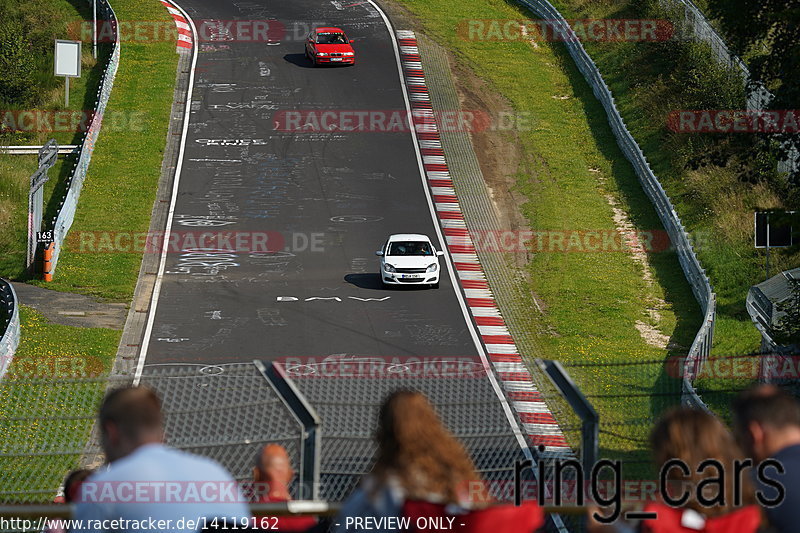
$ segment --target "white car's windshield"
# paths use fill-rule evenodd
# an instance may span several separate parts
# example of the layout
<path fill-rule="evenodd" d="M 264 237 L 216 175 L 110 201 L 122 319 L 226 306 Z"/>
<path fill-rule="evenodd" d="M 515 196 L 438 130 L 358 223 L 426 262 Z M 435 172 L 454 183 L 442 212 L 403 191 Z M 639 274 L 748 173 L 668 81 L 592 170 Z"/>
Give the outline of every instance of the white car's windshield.
<path fill-rule="evenodd" d="M 318 33 L 318 44 L 346 44 L 347 40 L 344 34 L 340 33 Z"/>
<path fill-rule="evenodd" d="M 391 256 L 430 256 L 434 254 L 430 243 L 422 241 L 397 241 L 389 243 L 389 248 L 386 255 Z"/>

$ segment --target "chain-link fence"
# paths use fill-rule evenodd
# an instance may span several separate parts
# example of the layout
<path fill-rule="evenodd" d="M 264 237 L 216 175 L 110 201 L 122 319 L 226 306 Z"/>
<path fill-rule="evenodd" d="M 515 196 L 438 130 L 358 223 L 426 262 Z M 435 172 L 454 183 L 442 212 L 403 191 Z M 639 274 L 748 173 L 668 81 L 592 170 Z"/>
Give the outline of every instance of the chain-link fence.
<path fill-rule="evenodd" d="M 601 363 L 568 363 L 563 366 L 574 378 L 584 384 L 582 392 L 600 414 L 599 435 L 599 457 L 622 460 L 625 479 L 651 479 L 655 474 L 650 457 L 649 434 L 656 421 L 666 409 L 682 404 L 682 379 L 686 368 L 684 356 L 671 356 L 664 359 L 643 361 L 614 360 Z M 780 385 L 800 395 L 800 355 L 783 357 L 777 362 L 766 353 L 757 353 L 711 356 L 694 376 L 694 383 L 705 404 L 726 423 L 730 423 L 731 402 L 738 393 L 760 382 L 769 381 Z M 561 424 L 565 434 L 570 434 L 570 424 Z"/>
<path fill-rule="evenodd" d="M 120 58 L 120 45 L 117 18 L 108 0 L 96 0 L 98 17 L 106 21 L 113 32 L 114 40 L 107 46 L 111 47 L 106 68 L 102 75 L 96 99 L 94 112 L 91 117 L 91 122 L 80 143 L 78 155 L 66 183 L 64 196 L 59 202 L 58 211 L 50 223 L 49 229 L 53 230 L 54 247 L 52 253 L 51 274 L 55 270 L 63 243 L 73 222 L 78 202 L 94 148 L 102 125 L 102 120 L 112 88 Z M 101 49 L 106 47 L 102 44 Z"/>
<path fill-rule="evenodd" d="M 485 481 L 498 482 L 496 488 L 507 490 L 513 480 L 516 461 L 524 458 L 523 449 L 480 363 L 457 375 L 420 377 L 416 372 L 393 371 L 379 375 L 343 375 L 337 362 L 327 368 L 336 375 L 320 377 L 305 376 L 298 366 L 287 368 L 287 374 L 322 419 L 320 498 L 335 502 L 344 500 L 364 473 L 369 472 L 375 459 L 374 435 L 380 403 L 391 391 L 401 388 L 420 390 L 429 396 L 444 420 L 469 451 Z M 290 410 L 253 363 L 211 366 L 182 364 L 147 366 L 140 382 L 154 388 L 161 396 L 165 414 L 167 442 L 172 446 L 209 457 L 221 463 L 240 483 L 250 481 L 256 455 L 263 445 L 272 441 L 284 446 L 297 467 L 305 434 Z M 103 464 L 94 423 L 97 407 L 106 388 L 129 383 L 129 378 L 68 377 L 52 378 L 21 376 L 17 366 L 0 385 L 0 503 L 49 502 L 55 496 L 67 471 L 80 466 L 95 467 Z"/>
<path fill-rule="evenodd" d="M 695 254 L 691 241 L 662 185 L 652 170 L 646 158 L 627 127 L 616 106 L 614 97 L 595 64 L 578 39 L 566 39 L 564 45 L 605 110 L 609 124 L 620 148 L 635 170 L 644 191 L 652 203 L 675 249 L 681 267 L 704 314 L 704 319 L 689 350 L 686 360 L 687 370 L 682 381 L 683 401 L 700 407 L 704 404 L 692 386 L 692 377 L 700 368 L 710 352 L 712 344 L 716 311 L 716 298 L 709 281 Z M 570 26 L 557 9 L 545 0 L 517 0 L 544 20 L 548 20 L 568 36 L 572 33 Z"/>
<path fill-rule="evenodd" d="M 321 418 L 320 499 L 340 503 L 375 462 L 376 444 L 374 438 L 379 407 L 386 395 L 397 389 L 418 389 L 430 398 L 445 422 L 471 454 L 483 479 L 499 500 L 510 501 L 515 496 L 514 469 L 526 456 L 480 363 L 466 359 L 456 373 L 441 372 L 442 367 L 418 369 L 406 364 L 386 363 L 385 359 L 326 360 L 323 365 L 283 364 L 284 373 Z M 300 464 L 305 431 L 254 363 L 207 366 L 184 364 L 146 366 L 141 382 L 154 388 L 163 399 L 168 444 L 216 459 L 246 486 L 259 449 L 271 441 L 285 446 L 296 468 Z M 37 378 L 29 367 L 23 377 L 17 364 L 0 386 L 0 503 L 32 503 L 52 501 L 66 472 L 79 466 L 97 466 L 102 463 L 94 427 L 97 406 L 106 388 L 129 383 L 129 379 L 90 377 Z M 598 458 L 619 461 L 627 498 L 646 498 L 656 479 L 648 439 L 654 423 L 666 408 L 681 404 L 684 357 L 639 361 L 613 360 L 601 363 L 570 363 L 563 365 L 573 378 L 587 384 L 582 391 L 600 415 Z M 709 358 L 694 380 L 699 392 L 712 410 L 724 416 L 733 397 L 768 373 L 797 384 L 800 358 L 775 368 L 765 366 L 761 353 Z M 546 488 L 545 504 L 552 504 L 555 491 L 560 490 L 564 504 L 576 503 L 576 487 L 586 494 L 589 472 L 581 480 L 573 469 L 556 473 L 559 462 L 581 456 L 581 422 L 570 409 L 553 412 L 576 455 L 539 453 L 540 463 L 522 473 L 522 499 L 537 498 L 540 483 Z M 580 517 L 561 515 L 568 531 L 581 531 Z M 540 394 L 556 397 L 560 392 L 545 380 Z M 368 372 L 354 371 L 354 364 L 365 364 Z"/>
<path fill-rule="evenodd" d="M 394 364 L 381 359 L 362 358 L 358 361 L 351 359 L 326 362 L 324 373 L 308 373 L 308 365 L 286 366 L 287 373 L 322 419 L 322 459 L 320 497 L 330 501 L 342 501 L 358 482 L 359 476 L 370 469 L 375 459 L 376 445 L 374 438 L 380 404 L 387 395 L 398 389 L 410 389 L 422 391 L 436 407 L 443 420 L 472 456 L 481 475 L 487 481 L 513 481 L 516 461 L 524 458 L 520 444 L 480 362 L 470 360 L 455 374 L 440 373 L 442 367 L 424 369 L 413 364 Z M 365 372 L 353 372 L 353 363 L 361 364 Z"/>
<path fill-rule="evenodd" d="M 745 63 L 735 54 L 731 51 L 720 34 L 716 30 L 700 9 L 690 0 L 661 0 L 661 5 L 673 10 L 677 10 L 675 20 L 677 24 L 676 33 L 684 38 L 706 42 L 720 63 L 740 73 L 745 83 L 752 82 L 751 74 Z M 761 83 L 754 83 L 748 92 L 747 101 L 747 109 L 754 111 L 767 110 L 774 97 Z M 778 162 L 778 172 L 792 172 L 797 170 L 800 165 L 800 154 L 794 147 L 790 147 L 788 159 Z"/>

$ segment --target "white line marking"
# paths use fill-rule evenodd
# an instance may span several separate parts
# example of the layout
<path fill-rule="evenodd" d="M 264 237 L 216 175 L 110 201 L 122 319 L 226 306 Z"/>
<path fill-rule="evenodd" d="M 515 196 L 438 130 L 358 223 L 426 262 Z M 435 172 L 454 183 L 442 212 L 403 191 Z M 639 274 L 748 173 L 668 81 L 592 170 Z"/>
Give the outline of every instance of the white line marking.
<path fill-rule="evenodd" d="M 193 48 L 193 54 L 188 88 L 185 100 L 184 121 L 173 185 L 172 194 L 165 230 L 166 235 L 170 235 L 175 208 L 178 190 L 183 164 L 183 160 L 190 118 L 190 111 L 197 58 L 197 48 L 196 44 Z M 149 345 L 161 287 L 164 274 L 169 244 L 165 238 L 162 248 L 159 268 L 152 295 L 148 318 L 134 376 L 133 384 L 138 385 L 141 379 Z M 178 8 L 191 26 L 194 43 L 198 42 L 196 29 L 193 21 L 189 16 L 175 1 L 171 3 Z"/>
<path fill-rule="evenodd" d="M 448 251 L 444 257 L 447 268 L 453 283 L 453 290 L 461 308 L 464 320 L 467 325 L 474 344 L 482 361 L 491 385 L 494 389 L 513 432 L 526 458 L 533 459 L 533 455 L 517 422 L 513 412 L 494 374 L 480 338 L 476 330 L 458 283 L 456 274 Z M 446 246 L 446 242 L 439 223 L 439 218 L 435 209 L 426 178 L 426 173 L 422 160 L 416 132 L 409 131 L 417 158 L 419 174 L 427 201 L 431 218 L 440 243 Z M 372 0 L 368 0 L 380 14 L 390 33 L 391 42 L 394 49 L 396 62 L 406 107 L 410 113 L 411 108 L 397 42 L 398 37 L 384 11 Z"/>

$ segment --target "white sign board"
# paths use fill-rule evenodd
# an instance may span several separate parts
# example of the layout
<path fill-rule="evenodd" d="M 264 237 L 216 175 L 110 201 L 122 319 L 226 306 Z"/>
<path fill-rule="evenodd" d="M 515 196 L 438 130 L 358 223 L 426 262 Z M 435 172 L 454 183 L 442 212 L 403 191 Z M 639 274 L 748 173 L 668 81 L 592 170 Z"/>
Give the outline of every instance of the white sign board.
<path fill-rule="evenodd" d="M 80 77 L 81 73 L 81 41 L 60 40 L 55 39 L 55 76 L 76 77 Z"/>

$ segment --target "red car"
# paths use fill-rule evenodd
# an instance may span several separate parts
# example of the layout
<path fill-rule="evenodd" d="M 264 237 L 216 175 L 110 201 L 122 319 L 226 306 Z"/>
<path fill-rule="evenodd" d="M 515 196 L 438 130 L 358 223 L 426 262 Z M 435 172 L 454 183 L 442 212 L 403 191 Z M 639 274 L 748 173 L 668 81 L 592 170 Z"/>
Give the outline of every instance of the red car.
<path fill-rule="evenodd" d="M 354 51 L 351 45 L 353 41 L 348 39 L 344 32 L 340 29 L 335 27 L 322 27 L 314 29 L 310 32 L 307 38 L 305 48 L 305 56 L 316 66 L 324 64 L 346 64 L 350 65 L 354 64 L 355 56 Z"/>

